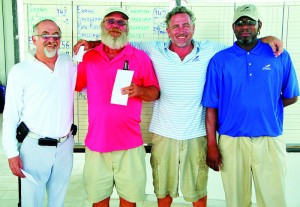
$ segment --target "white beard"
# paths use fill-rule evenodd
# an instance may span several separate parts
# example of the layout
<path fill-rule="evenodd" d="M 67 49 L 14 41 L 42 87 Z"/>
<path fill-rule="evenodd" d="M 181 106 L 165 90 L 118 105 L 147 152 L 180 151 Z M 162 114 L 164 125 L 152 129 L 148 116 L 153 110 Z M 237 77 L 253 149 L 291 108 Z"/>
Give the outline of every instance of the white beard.
<path fill-rule="evenodd" d="M 111 48 L 112 49 L 120 49 L 124 47 L 128 42 L 128 33 L 127 31 L 122 33 L 118 38 L 115 38 L 110 35 L 108 31 L 106 31 L 102 26 L 101 29 L 101 40 L 103 44 Z"/>
<path fill-rule="evenodd" d="M 57 48 L 54 49 L 49 51 L 50 50 L 47 50 L 46 46 L 44 49 L 44 54 L 47 56 L 45 57 L 52 58 L 57 54 Z"/>

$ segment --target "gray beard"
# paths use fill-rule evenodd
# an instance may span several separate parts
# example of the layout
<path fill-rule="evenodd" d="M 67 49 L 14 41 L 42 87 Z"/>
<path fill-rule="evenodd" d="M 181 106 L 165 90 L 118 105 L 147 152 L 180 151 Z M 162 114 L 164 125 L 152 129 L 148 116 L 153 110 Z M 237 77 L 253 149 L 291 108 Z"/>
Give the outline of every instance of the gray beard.
<path fill-rule="evenodd" d="M 253 42 L 254 39 L 257 39 L 257 35 L 248 40 L 237 39 L 237 42 L 241 44 L 242 45 L 248 46 L 249 45 Z"/>
<path fill-rule="evenodd" d="M 237 39 L 237 43 L 238 42 L 242 45 L 249 45 L 252 41 L 252 39 L 251 39 L 247 41 L 239 39 Z"/>
<path fill-rule="evenodd" d="M 56 55 L 57 51 L 57 48 L 53 50 L 49 51 L 45 48 L 47 47 L 44 48 L 44 54 L 47 56 L 45 57 L 52 58 Z"/>
<path fill-rule="evenodd" d="M 102 28 L 101 39 L 102 43 L 112 49 L 120 49 L 124 47 L 128 42 L 128 33 L 126 32 L 124 32 L 117 38 L 112 37 L 106 30 Z"/>

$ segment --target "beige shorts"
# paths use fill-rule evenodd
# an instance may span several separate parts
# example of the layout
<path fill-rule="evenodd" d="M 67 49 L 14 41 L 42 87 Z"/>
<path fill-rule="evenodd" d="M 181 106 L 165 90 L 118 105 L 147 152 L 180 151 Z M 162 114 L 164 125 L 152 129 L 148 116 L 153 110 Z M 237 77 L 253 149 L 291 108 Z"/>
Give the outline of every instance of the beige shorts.
<path fill-rule="evenodd" d="M 153 180 L 155 193 L 158 198 L 163 198 L 167 195 L 174 197 L 179 196 L 178 192 L 179 180 L 180 182 L 180 188 L 185 200 L 189 202 L 194 202 L 207 195 L 208 168 L 206 164 L 207 138 L 203 137 L 186 140 L 177 140 L 154 134 L 151 140 L 152 141 L 151 162 L 153 174 Z"/>
<path fill-rule="evenodd" d="M 243 137 L 233 138 L 228 136 L 222 135 L 219 141 L 219 147 L 222 157 L 223 165 L 221 169 L 221 172 L 226 199 L 226 205 L 232 207 L 236 207 L 251 206 L 252 179 L 254 182 L 257 206 L 264 207 L 273 207 L 275 206 L 286 207 L 285 188 L 286 162 L 286 146 L 283 137 L 263 137 L 255 138 Z"/>
<path fill-rule="evenodd" d="M 110 197 L 113 191 L 114 185 L 119 196 L 128 201 L 133 202 L 143 201 L 145 198 L 146 175 L 145 157 L 146 153 L 143 145 L 134 149 L 104 153 L 94 152 L 86 148 L 85 157 L 84 176 L 84 184 L 87 195 L 87 200 L 92 203 L 96 203 Z"/>

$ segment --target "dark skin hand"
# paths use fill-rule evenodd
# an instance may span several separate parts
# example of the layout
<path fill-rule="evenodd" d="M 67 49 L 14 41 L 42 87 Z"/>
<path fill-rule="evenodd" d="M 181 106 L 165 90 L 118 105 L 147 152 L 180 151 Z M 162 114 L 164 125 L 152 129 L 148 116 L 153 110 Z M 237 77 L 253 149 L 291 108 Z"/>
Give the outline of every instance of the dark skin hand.
<path fill-rule="evenodd" d="M 206 121 L 207 141 L 207 147 L 208 145 L 207 151 L 207 155 L 206 162 L 209 167 L 215 171 L 219 171 L 222 166 L 222 156 L 218 148 L 216 135 L 217 127 L 217 120 L 218 113 L 217 109 L 211 108 L 207 108 L 206 113 Z M 297 102 L 298 97 L 295 97 L 287 99 L 285 98 L 282 99 L 284 107 L 288 106 L 296 102 Z"/>
<path fill-rule="evenodd" d="M 220 153 L 217 145 L 213 146 L 209 146 L 207 150 L 207 154 L 206 163 L 209 167 L 215 171 L 220 171 L 220 169 L 222 166 L 222 155 Z"/>
<path fill-rule="evenodd" d="M 216 171 L 219 171 L 222 166 L 222 157 L 220 152 L 218 148 L 216 135 L 217 127 L 218 113 L 217 109 L 213 108 L 207 108 L 206 111 L 206 121 L 207 143 L 207 153 L 206 162 L 208 166 L 212 169 Z"/>

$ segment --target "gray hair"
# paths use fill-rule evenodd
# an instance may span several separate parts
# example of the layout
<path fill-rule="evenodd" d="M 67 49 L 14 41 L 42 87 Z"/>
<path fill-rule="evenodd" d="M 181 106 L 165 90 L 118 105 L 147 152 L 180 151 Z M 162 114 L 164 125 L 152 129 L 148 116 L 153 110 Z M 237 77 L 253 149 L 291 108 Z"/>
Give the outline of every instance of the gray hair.
<path fill-rule="evenodd" d="M 174 7 L 171 11 L 167 13 L 166 17 L 165 22 L 168 28 L 169 26 L 171 17 L 175 15 L 176 14 L 180 14 L 180 13 L 184 14 L 188 14 L 190 18 L 193 25 L 195 25 L 195 22 L 196 18 L 193 12 L 185 7 L 183 6 L 176 6 L 178 7 Z"/>
<path fill-rule="evenodd" d="M 58 28 L 60 33 L 61 33 L 61 29 L 60 28 L 56 23 L 56 22 L 50 19 L 44 19 L 40 21 L 33 26 L 33 34 L 35 34 L 38 26 L 39 26 L 39 24 L 43 22 L 48 21 L 52 22 L 56 24 Z"/>

